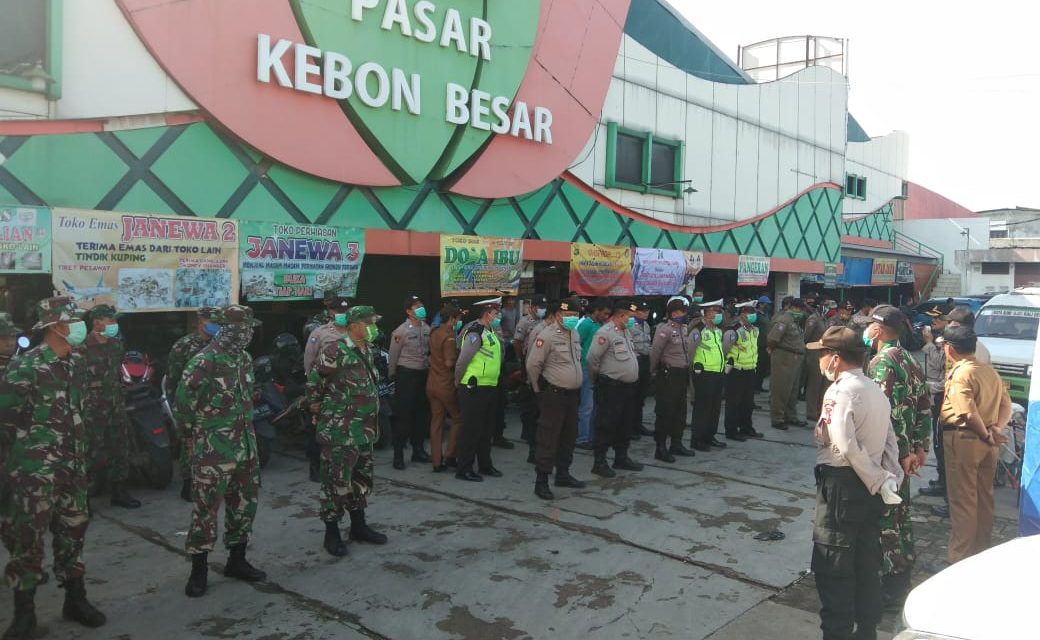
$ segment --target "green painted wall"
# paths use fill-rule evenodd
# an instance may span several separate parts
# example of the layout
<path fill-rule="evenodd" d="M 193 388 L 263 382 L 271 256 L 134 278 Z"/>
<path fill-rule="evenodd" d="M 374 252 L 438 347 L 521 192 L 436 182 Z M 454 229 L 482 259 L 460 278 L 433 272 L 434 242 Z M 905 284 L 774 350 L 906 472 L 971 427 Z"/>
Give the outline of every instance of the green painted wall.
<path fill-rule="evenodd" d="M 856 237 L 889 242 L 894 242 L 895 234 L 893 219 L 893 206 L 891 202 L 875 212 L 852 222 L 844 223 L 845 234 Z"/>

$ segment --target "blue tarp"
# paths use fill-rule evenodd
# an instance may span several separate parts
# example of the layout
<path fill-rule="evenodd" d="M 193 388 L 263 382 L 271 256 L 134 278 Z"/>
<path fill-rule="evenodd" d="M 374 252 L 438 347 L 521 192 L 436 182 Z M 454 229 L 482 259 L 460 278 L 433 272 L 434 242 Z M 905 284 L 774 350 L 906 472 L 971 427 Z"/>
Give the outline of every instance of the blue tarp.
<path fill-rule="evenodd" d="M 838 284 L 846 286 L 868 286 L 871 284 L 873 265 L 873 259 L 869 258 L 850 257 L 842 256 L 841 259 L 844 269 L 843 273 L 838 275 Z"/>
<path fill-rule="evenodd" d="M 1040 478 L 1037 473 L 1040 468 L 1040 349 L 1035 347 L 1040 346 L 1039 340 L 1034 347 L 1034 352 L 1027 413 L 1026 439 L 1021 476 L 1020 510 L 1019 519 L 1019 532 L 1022 536 L 1040 534 Z"/>

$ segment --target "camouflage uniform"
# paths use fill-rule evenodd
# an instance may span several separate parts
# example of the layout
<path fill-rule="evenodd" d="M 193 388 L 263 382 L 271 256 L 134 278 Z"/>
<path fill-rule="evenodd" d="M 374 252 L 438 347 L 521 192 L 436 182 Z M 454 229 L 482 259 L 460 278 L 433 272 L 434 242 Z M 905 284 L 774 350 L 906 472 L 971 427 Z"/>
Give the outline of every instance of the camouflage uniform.
<path fill-rule="evenodd" d="M 221 498 L 225 501 L 225 546 L 230 548 L 247 542 L 257 508 L 257 494 L 260 483 L 258 452 L 252 421 L 253 409 L 252 395 L 254 383 L 251 357 L 245 350 L 252 337 L 252 310 L 233 305 L 213 315 L 215 321 L 222 326 L 214 340 L 188 362 L 180 380 L 173 409 L 175 418 L 190 435 L 193 512 L 186 543 L 187 552 L 192 555 L 210 552 L 216 544 L 218 514 Z"/>
<path fill-rule="evenodd" d="M 168 357 L 166 384 L 166 393 L 168 401 L 174 400 L 177 388 L 183 374 L 184 369 L 189 360 L 211 342 L 211 337 L 194 332 L 186 335 L 179 339 L 173 346 Z M 191 455 L 188 445 L 190 440 L 189 435 L 179 420 L 175 423 L 176 435 L 181 444 L 181 448 L 179 462 L 182 478 L 189 478 Z"/>
<path fill-rule="evenodd" d="M 900 460 L 911 454 L 919 447 L 927 451 L 930 445 L 931 429 L 930 399 L 922 372 L 910 353 L 898 345 L 898 341 L 882 343 L 878 353 L 869 363 L 867 373 L 884 391 L 892 406 L 891 423 L 897 439 Z M 912 569 L 915 557 L 911 519 L 909 475 L 904 480 L 899 492 L 903 502 L 888 511 L 881 521 L 883 558 L 882 575 L 908 573 Z"/>
<path fill-rule="evenodd" d="M 82 556 L 83 543 L 89 520 L 87 498 L 86 435 L 82 418 L 83 382 L 86 378 L 81 356 L 73 351 L 66 359 L 59 358 L 50 346 L 42 344 L 22 354 L 11 363 L 0 388 L 0 438 L 10 449 L 7 466 L 13 493 L 9 511 L 3 515 L 2 539 L 11 556 L 4 572 L 9 585 L 17 591 L 32 590 L 47 579 L 43 570 L 44 534 L 49 528 L 53 534 L 54 572 L 61 585 L 82 578 L 85 572 Z M 73 321 L 79 315 L 70 298 L 61 297 L 41 301 L 39 328 L 53 323 Z"/>
<path fill-rule="evenodd" d="M 373 445 L 379 439 L 378 428 L 379 401 L 372 347 L 362 348 L 355 344 L 348 335 L 341 339 L 327 344 L 308 376 L 307 395 L 309 405 L 319 407 L 317 417 L 317 440 L 321 449 L 321 474 L 322 484 L 321 519 L 325 522 L 339 522 L 345 511 L 351 512 L 365 509 L 373 483 Z M 350 309 L 348 322 L 374 317 L 373 307 L 359 306 Z"/>
<path fill-rule="evenodd" d="M 125 482 L 129 474 L 129 425 L 119 375 L 125 350 L 122 341 L 118 338 L 104 339 L 92 330 L 83 344 L 75 348 L 82 361 L 82 378 L 85 382 L 85 396 L 83 400 L 83 419 L 88 437 L 88 454 L 87 458 L 88 474 L 92 484 L 104 477 L 111 483 Z"/>

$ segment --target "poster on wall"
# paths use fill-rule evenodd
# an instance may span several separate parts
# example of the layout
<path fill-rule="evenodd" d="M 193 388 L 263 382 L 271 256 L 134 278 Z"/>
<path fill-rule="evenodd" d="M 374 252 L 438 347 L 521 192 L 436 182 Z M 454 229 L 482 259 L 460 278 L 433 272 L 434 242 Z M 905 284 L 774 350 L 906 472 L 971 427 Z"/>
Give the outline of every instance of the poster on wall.
<path fill-rule="evenodd" d="M 480 296 L 494 297 L 506 293 L 517 295 L 522 269 L 522 239 L 456 235 L 440 235 L 440 279 L 441 295 Z"/>
<path fill-rule="evenodd" d="M 737 286 L 764 286 L 768 285 L 768 281 L 770 269 L 770 258 L 766 257 L 740 255 L 738 259 L 738 273 Z"/>
<path fill-rule="evenodd" d="M 239 223 L 241 240 L 240 259 L 242 298 L 250 302 L 304 300 L 320 298 L 329 290 L 346 297 L 355 297 L 364 253 L 364 229 L 243 221 Z"/>
<path fill-rule="evenodd" d="M 636 248 L 633 267 L 633 284 L 635 295 L 674 295 L 678 293 L 684 288 L 687 271 L 687 263 L 685 253 L 679 250 L 671 250 L 647 248 Z"/>
<path fill-rule="evenodd" d="M 0 206 L 0 273 L 49 273 L 51 268 L 51 210 L 44 207 L 20 206 Z"/>
<path fill-rule="evenodd" d="M 704 262 L 704 256 L 702 252 L 683 251 L 686 261 L 686 272 L 684 277 L 683 292 L 688 296 L 692 296 L 696 287 L 696 277 L 703 268 Z"/>
<path fill-rule="evenodd" d="M 870 282 L 871 286 L 881 286 L 894 285 L 896 281 L 896 267 L 897 261 L 893 259 L 880 259 L 874 258 Z"/>
<path fill-rule="evenodd" d="M 895 283 L 899 284 L 908 283 L 912 283 L 915 281 L 915 277 L 912 263 L 908 261 L 897 261 L 895 275 Z"/>
<path fill-rule="evenodd" d="M 825 288 L 833 289 L 837 287 L 838 277 L 837 263 L 825 263 L 824 267 L 823 282 Z"/>
<path fill-rule="evenodd" d="M 621 296 L 632 295 L 634 291 L 632 268 L 632 247 L 572 243 L 571 250 L 569 288 L 577 294 L 587 296 Z"/>
<path fill-rule="evenodd" d="M 55 289 L 74 298 L 80 307 L 88 309 L 98 304 L 114 304 L 121 312 L 148 312 L 189 310 L 204 306 L 222 306 L 238 300 L 239 282 L 239 230 L 237 221 L 186 216 L 166 216 L 73 209 L 54 209 L 52 216 L 53 281 Z"/>

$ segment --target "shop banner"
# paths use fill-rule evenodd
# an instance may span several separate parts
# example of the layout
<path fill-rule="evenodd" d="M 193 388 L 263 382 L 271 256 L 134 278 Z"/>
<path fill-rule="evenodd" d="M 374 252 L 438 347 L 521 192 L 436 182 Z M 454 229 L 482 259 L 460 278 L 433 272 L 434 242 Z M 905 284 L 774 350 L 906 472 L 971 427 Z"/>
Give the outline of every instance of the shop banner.
<path fill-rule="evenodd" d="M 48 273 L 51 269 L 51 210 L 45 207 L 19 206 L 0 206 L 0 273 Z"/>
<path fill-rule="evenodd" d="M 896 281 L 896 265 L 897 261 L 893 259 L 880 259 L 874 258 L 870 282 L 871 286 L 883 286 L 894 285 Z"/>
<path fill-rule="evenodd" d="M 770 258 L 766 257 L 740 255 L 738 259 L 738 275 L 737 286 L 767 286 L 770 269 Z"/>
<path fill-rule="evenodd" d="M 569 281 L 569 288 L 578 295 L 591 296 L 620 296 L 633 295 L 634 291 L 632 272 L 632 247 L 572 243 L 571 248 L 571 257 Z"/>
<path fill-rule="evenodd" d="M 522 268 L 522 239 L 455 235 L 440 235 L 440 269 L 441 295 L 481 296 L 494 297 L 506 293 L 514 295 L 518 292 Z"/>
<path fill-rule="evenodd" d="M 647 248 L 637 248 L 635 252 L 633 271 L 633 283 L 635 295 L 674 295 L 680 292 L 684 286 L 687 270 L 687 261 L 684 252 L 677 250 L 670 250 Z"/>
<path fill-rule="evenodd" d="M 832 289 L 837 287 L 838 277 L 837 263 L 825 263 L 823 279 L 824 288 Z"/>
<path fill-rule="evenodd" d="M 53 209 L 53 281 L 55 289 L 73 297 L 82 308 L 91 308 L 97 304 L 114 304 L 121 312 L 140 312 L 188 310 L 204 306 L 221 306 L 238 301 L 239 281 L 239 231 L 237 221 L 186 216 L 161 216 L 72 209 Z"/>
<path fill-rule="evenodd" d="M 915 278 L 912 263 L 908 261 L 897 261 L 895 275 L 895 283 L 899 284 L 915 282 Z"/>
<path fill-rule="evenodd" d="M 345 297 L 355 297 L 364 251 L 364 229 L 242 221 L 240 225 L 241 241 L 240 263 L 243 298 L 249 302 L 321 299 L 327 291 L 334 291 Z"/>

